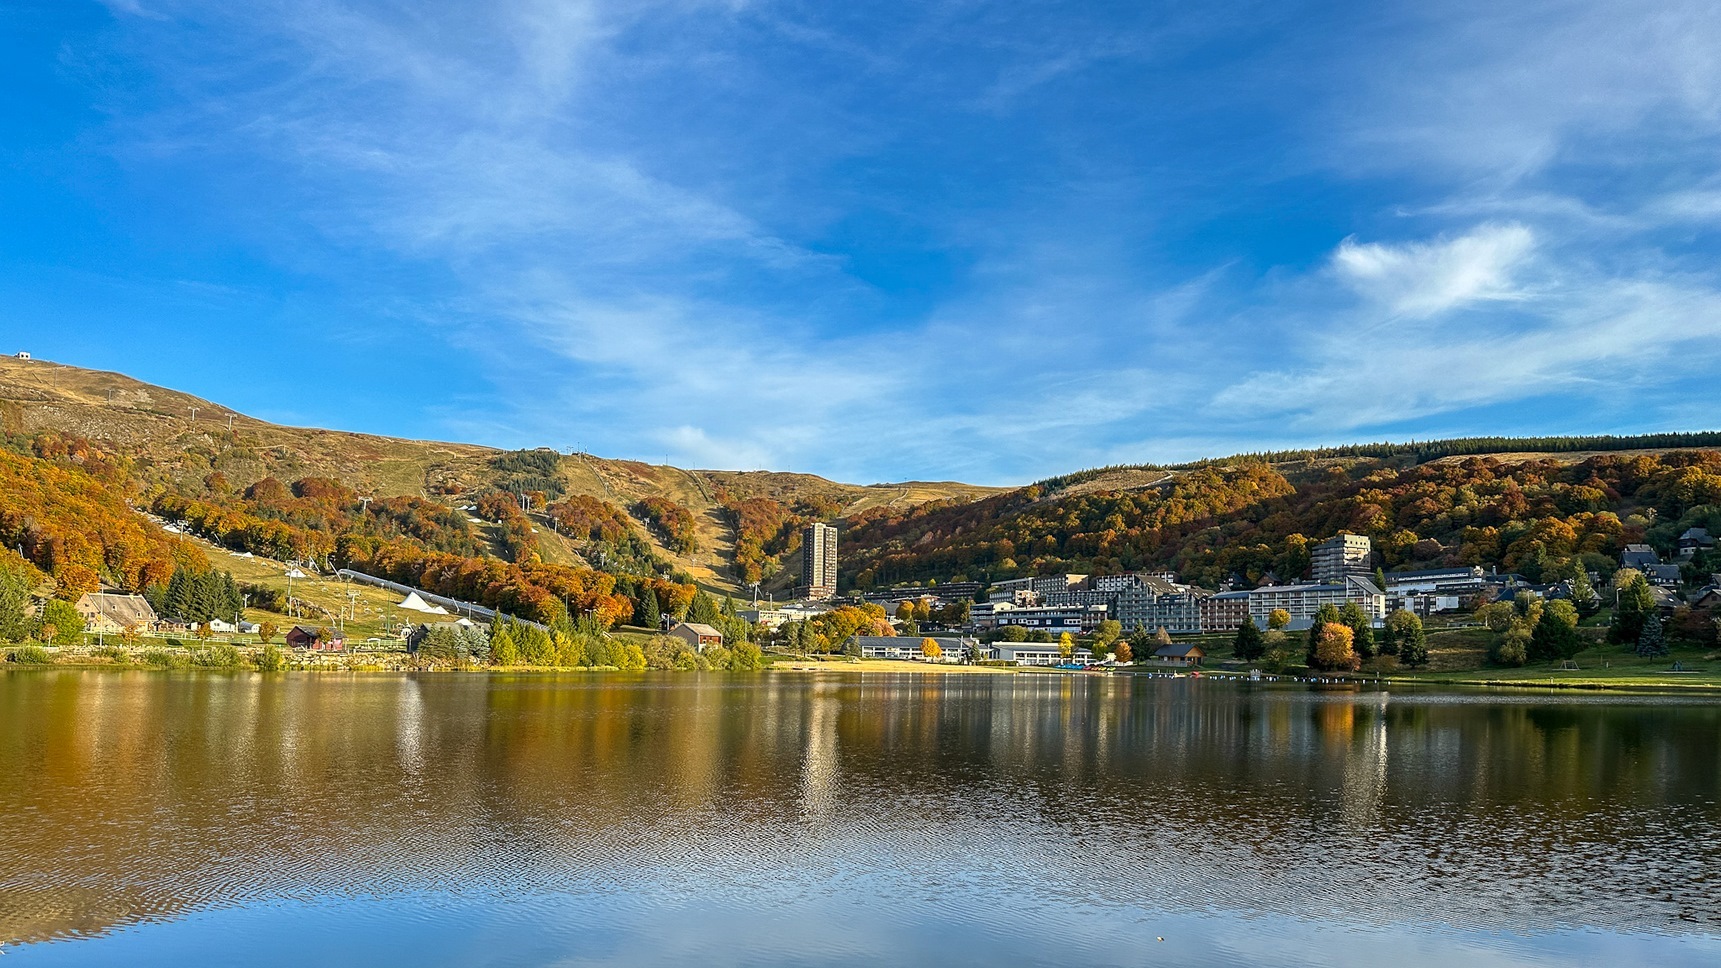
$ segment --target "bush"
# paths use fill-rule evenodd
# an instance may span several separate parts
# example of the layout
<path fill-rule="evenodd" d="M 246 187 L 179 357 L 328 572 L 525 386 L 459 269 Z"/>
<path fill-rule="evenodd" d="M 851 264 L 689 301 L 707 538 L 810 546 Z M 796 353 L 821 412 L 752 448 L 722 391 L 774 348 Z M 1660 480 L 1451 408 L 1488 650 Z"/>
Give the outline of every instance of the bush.
<path fill-rule="evenodd" d="M 287 659 L 283 650 L 273 644 L 265 646 L 261 652 L 255 657 L 254 662 L 258 670 L 262 672 L 278 672 L 285 671 L 287 667 Z"/>
<path fill-rule="evenodd" d="M 129 662 L 131 658 L 130 652 L 126 647 L 115 645 L 101 646 L 91 652 L 94 656 L 107 659 L 116 662 Z"/>
<path fill-rule="evenodd" d="M 1490 655 L 1490 660 L 1496 665 L 1517 667 L 1524 665 L 1528 658 L 1527 637 L 1508 634 L 1503 636 L 1495 643 Z"/>
<path fill-rule="evenodd" d="M 761 669 L 765 664 L 761 649 L 756 643 L 743 641 L 737 643 L 731 653 L 729 668 L 739 671 L 747 671 Z"/>
<path fill-rule="evenodd" d="M 162 669 L 175 669 L 184 668 L 188 663 L 188 659 L 183 653 L 161 649 L 147 649 L 142 655 L 142 661 L 149 666 Z"/>
<path fill-rule="evenodd" d="M 40 645 L 20 645 L 10 651 L 9 659 L 12 663 L 39 665 L 50 664 L 52 660 L 50 653 Z"/>
<path fill-rule="evenodd" d="M 237 647 L 227 643 L 219 643 L 199 651 L 194 660 L 197 665 L 208 668 L 223 669 L 235 669 L 243 665 L 244 659 Z"/>

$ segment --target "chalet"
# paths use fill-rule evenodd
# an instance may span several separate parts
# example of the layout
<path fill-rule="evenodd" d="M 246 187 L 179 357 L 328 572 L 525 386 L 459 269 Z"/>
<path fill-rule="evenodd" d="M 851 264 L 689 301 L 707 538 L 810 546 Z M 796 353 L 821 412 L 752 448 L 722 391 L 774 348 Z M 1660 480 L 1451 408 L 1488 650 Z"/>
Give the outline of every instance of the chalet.
<path fill-rule="evenodd" d="M 707 648 L 722 645 L 723 637 L 719 631 L 707 624 L 680 622 L 669 630 L 669 635 L 683 640 L 701 653 Z"/>
<path fill-rule="evenodd" d="M 116 634 L 130 627 L 143 631 L 151 630 L 158 624 L 158 617 L 147 600 L 141 595 L 101 592 L 84 594 L 73 606 L 85 620 L 87 631 Z"/>
<path fill-rule="evenodd" d="M 1200 665 L 1206 654 L 1200 645 L 1193 644 L 1171 644 L 1155 650 L 1154 657 L 1168 664 L 1190 666 Z"/>
<path fill-rule="evenodd" d="M 294 626 L 285 634 L 285 641 L 292 648 L 323 652 L 332 652 L 345 651 L 344 637 L 338 632 L 308 628 L 303 626 Z"/>
<path fill-rule="evenodd" d="M 1647 566 L 1661 563 L 1659 556 L 1648 544 L 1627 544 L 1621 555 L 1621 566 L 1641 570 Z"/>
<path fill-rule="evenodd" d="M 1644 566 L 1642 570 L 1647 581 L 1652 585 L 1656 585 L 1667 588 L 1678 588 L 1682 582 L 1681 571 L 1679 565 L 1668 563 L 1666 564 L 1653 564 Z"/>
<path fill-rule="evenodd" d="M 1649 590 L 1651 598 L 1657 610 L 1664 619 L 1668 618 L 1684 603 L 1676 591 L 1661 585 L 1651 584 Z"/>
<path fill-rule="evenodd" d="M 1683 559 L 1689 559 L 1699 552 L 1714 549 L 1716 541 L 1705 528 L 1693 527 L 1686 530 L 1678 539 L 1678 556 Z"/>

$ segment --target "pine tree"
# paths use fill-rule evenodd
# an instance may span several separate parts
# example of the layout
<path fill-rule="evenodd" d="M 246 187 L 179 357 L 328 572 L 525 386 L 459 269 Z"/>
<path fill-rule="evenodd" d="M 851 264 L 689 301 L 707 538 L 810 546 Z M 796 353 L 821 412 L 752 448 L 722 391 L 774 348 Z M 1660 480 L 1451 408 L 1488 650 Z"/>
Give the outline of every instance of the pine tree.
<path fill-rule="evenodd" d="M 662 616 L 656 593 L 652 589 L 646 588 L 643 593 L 640 611 L 640 624 L 654 630 L 660 629 L 662 624 Z"/>
<path fill-rule="evenodd" d="M 187 612 L 189 604 L 188 582 L 191 576 L 183 567 L 175 569 L 171 576 L 162 602 L 163 614 L 168 617 L 182 619 L 189 619 Z"/>
<path fill-rule="evenodd" d="M 1637 655 L 1644 657 L 1655 657 L 1667 655 L 1668 651 L 1665 641 L 1662 622 L 1658 615 L 1651 612 L 1643 624 L 1636 646 Z"/>
<path fill-rule="evenodd" d="M 1395 641 L 1399 661 L 1406 666 L 1417 667 L 1428 664 L 1429 656 L 1424 629 L 1420 618 L 1411 612 L 1401 610 L 1394 615 L 1404 615 L 1409 621 L 1402 621 L 1395 631 Z"/>
<path fill-rule="evenodd" d="M 1251 616 L 1246 616 L 1243 624 L 1239 628 L 1234 643 L 1234 655 L 1239 659 L 1246 661 L 1255 661 L 1265 654 L 1264 637 Z"/>
<path fill-rule="evenodd" d="M 30 624 L 27 608 L 32 584 L 27 570 L 22 567 L 0 565 L 0 641 L 19 642 L 28 637 Z"/>
<path fill-rule="evenodd" d="M 1568 602 L 1556 600 L 1546 604 L 1533 630 L 1528 650 L 1530 658 L 1538 660 L 1568 659 L 1581 650 L 1582 643 L 1577 631 L 1578 611 Z"/>
<path fill-rule="evenodd" d="M 1628 644 L 1635 643 L 1641 634 L 1647 618 L 1655 609 L 1654 600 L 1646 580 L 1642 574 L 1634 571 L 1627 573 L 1623 570 L 1616 578 L 1618 603 L 1614 611 L 1610 627 L 1610 639 L 1615 642 Z"/>
<path fill-rule="evenodd" d="M 508 623 L 503 622 L 492 626 L 490 641 L 491 659 L 494 665 L 503 666 L 517 665 L 520 661 L 520 651 Z"/>
<path fill-rule="evenodd" d="M 1376 651 L 1371 618 L 1357 602 L 1346 602 L 1340 610 L 1341 622 L 1352 630 L 1352 648 L 1361 659 L 1371 659 Z"/>
<path fill-rule="evenodd" d="M 718 613 L 717 607 L 712 598 L 702 589 L 696 593 L 690 606 L 686 620 L 693 623 L 712 624 L 716 618 Z"/>

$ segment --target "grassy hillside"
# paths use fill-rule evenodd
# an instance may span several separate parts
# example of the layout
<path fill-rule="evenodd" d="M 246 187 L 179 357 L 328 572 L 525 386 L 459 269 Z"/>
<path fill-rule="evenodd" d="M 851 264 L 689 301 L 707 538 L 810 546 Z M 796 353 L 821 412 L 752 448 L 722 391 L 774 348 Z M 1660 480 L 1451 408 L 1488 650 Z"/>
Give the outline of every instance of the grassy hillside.
<path fill-rule="evenodd" d="M 971 500 L 1000 490 L 960 484 L 919 482 L 866 486 L 838 483 L 807 474 L 697 470 L 549 451 L 508 452 L 476 445 L 400 439 L 322 429 L 287 427 L 252 418 L 214 402 L 137 381 L 122 374 L 0 357 L 0 431 L 24 437 L 41 433 L 91 441 L 128 459 L 131 476 L 141 487 L 163 489 L 194 498 L 209 497 L 214 479 L 221 489 L 239 493 L 262 479 L 330 478 L 368 496 L 417 496 L 460 507 L 495 489 L 539 492 L 547 502 L 584 494 L 630 513 L 640 501 L 657 497 L 683 507 L 694 518 L 692 548 L 673 549 L 636 517 L 639 535 L 671 567 L 711 586 L 734 586 L 741 576 L 734 566 L 735 520 L 722 504 L 756 497 L 816 507 L 834 517 L 882 507 L 903 509 L 928 500 Z M 555 534 L 542 512 L 533 516 L 544 561 L 580 565 L 588 547 Z M 480 531 L 491 553 L 506 555 L 494 526 Z"/>

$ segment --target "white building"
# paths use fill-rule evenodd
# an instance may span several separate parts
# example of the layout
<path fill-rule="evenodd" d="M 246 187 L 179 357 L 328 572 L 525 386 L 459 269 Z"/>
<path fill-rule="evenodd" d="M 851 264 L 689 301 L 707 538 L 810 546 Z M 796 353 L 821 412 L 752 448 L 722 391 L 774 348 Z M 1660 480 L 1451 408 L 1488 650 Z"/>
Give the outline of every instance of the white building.
<path fill-rule="evenodd" d="M 979 642 L 971 639 L 943 637 L 903 636 L 857 636 L 852 637 L 850 641 L 857 645 L 863 659 L 926 660 L 923 650 L 924 638 L 931 638 L 941 650 L 941 656 L 928 661 L 954 662 L 968 662 Z"/>
<path fill-rule="evenodd" d="M 976 626 L 982 629 L 990 629 L 1013 625 L 1033 630 L 1043 630 L 1055 635 L 1065 632 L 1080 634 L 1091 632 L 1109 616 L 1107 606 L 1017 607 L 1008 602 L 991 602 L 975 605 L 971 617 Z"/>
<path fill-rule="evenodd" d="M 1347 576 L 1369 577 L 1372 571 L 1372 540 L 1365 535 L 1341 534 L 1320 543 L 1312 552 L 1313 581 L 1322 584 L 1342 584 Z"/>
<path fill-rule="evenodd" d="M 1349 575 L 1341 584 L 1308 584 L 1260 587 L 1249 592 L 1249 613 L 1259 628 L 1266 628 L 1271 611 L 1282 609 L 1289 613 L 1290 621 L 1287 628 L 1294 631 L 1306 629 L 1312 625 L 1315 614 L 1321 606 L 1329 604 L 1340 607 L 1349 602 L 1358 603 L 1374 624 L 1381 624 L 1386 614 L 1385 594 L 1369 579 Z"/>
<path fill-rule="evenodd" d="M 1461 609 L 1466 599 L 1479 595 L 1486 586 L 1486 577 L 1481 567 L 1470 567 L 1385 573 L 1387 605 L 1389 610 L 1404 609 L 1423 615 Z"/>
<path fill-rule="evenodd" d="M 1065 659 L 1057 643 L 1016 643 L 999 641 L 992 644 L 990 648 L 1000 659 L 1021 666 L 1052 666 L 1070 662 L 1086 664 L 1092 660 L 1092 651 L 1084 647 L 1075 648 L 1071 659 Z"/>

